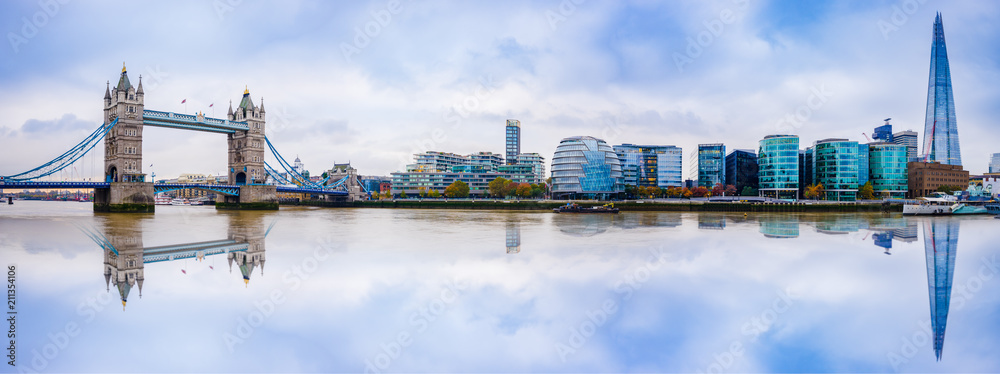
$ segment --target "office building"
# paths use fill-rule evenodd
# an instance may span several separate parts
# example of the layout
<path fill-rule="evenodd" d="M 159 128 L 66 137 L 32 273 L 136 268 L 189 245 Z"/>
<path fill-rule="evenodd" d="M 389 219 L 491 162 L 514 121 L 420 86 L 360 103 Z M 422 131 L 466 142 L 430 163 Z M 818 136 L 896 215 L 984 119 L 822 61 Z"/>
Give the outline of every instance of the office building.
<path fill-rule="evenodd" d="M 933 37 L 931 53 L 929 81 L 925 121 L 924 135 L 923 162 L 936 162 L 949 165 L 962 165 L 951 77 L 941 14 L 938 12 L 933 28 Z"/>
<path fill-rule="evenodd" d="M 724 183 L 725 179 L 725 157 L 726 153 L 724 144 L 698 144 L 698 170 L 697 177 L 698 185 L 711 188 L 718 184 Z"/>
<path fill-rule="evenodd" d="M 959 165 L 950 165 L 938 163 L 912 162 L 908 162 L 907 167 L 909 198 L 914 198 L 927 196 L 936 191 L 940 186 L 951 186 L 965 189 L 969 182 L 969 172 L 965 170 Z"/>
<path fill-rule="evenodd" d="M 869 180 L 872 184 L 874 194 L 876 198 L 905 198 L 908 188 L 907 163 L 906 146 L 882 142 L 869 144 Z"/>
<path fill-rule="evenodd" d="M 679 187 L 683 186 L 682 171 L 682 152 L 681 148 L 673 146 L 642 145 L 622 144 L 613 147 L 621 163 L 624 184 L 632 186 L 668 188 L 673 187 Z"/>
<path fill-rule="evenodd" d="M 556 198 L 594 198 L 603 199 L 619 193 L 624 192 L 624 185 L 622 171 L 620 162 L 612 147 L 602 140 L 588 136 L 576 136 L 563 139 L 557 147 L 554 154 L 552 165 L 552 195 Z"/>
<path fill-rule="evenodd" d="M 989 165 L 989 173 L 1000 173 L 1000 153 L 993 153 Z"/>
<path fill-rule="evenodd" d="M 859 177 L 859 160 L 858 153 L 859 147 L 857 142 L 844 139 L 824 139 L 816 142 L 814 146 L 815 150 L 815 183 L 823 185 L 826 194 L 825 199 L 835 201 L 856 201 Z"/>
<path fill-rule="evenodd" d="M 857 152 L 858 156 L 858 184 L 859 188 L 865 184 L 869 181 L 869 167 L 870 169 L 869 160 L 869 145 L 867 144 L 859 143 Z"/>
<path fill-rule="evenodd" d="M 517 160 L 516 156 L 521 153 L 520 146 L 520 124 L 519 120 L 511 119 L 506 120 L 506 149 L 507 165 L 515 164 Z"/>
<path fill-rule="evenodd" d="M 815 154 L 814 151 L 814 147 L 811 146 L 799 151 L 799 189 L 798 194 L 799 198 L 803 198 L 807 187 L 815 183 L 815 179 L 814 168 L 815 164 L 814 159 Z"/>
<path fill-rule="evenodd" d="M 917 132 L 909 130 L 901 131 L 893 134 L 893 139 L 892 143 L 905 146 L 907 151 L 907 158 L 908 162 L 919 161 L 918 150 L 918 136 Z"/>
<path fill-rule="evenodd" d="M 759 142 L 758 158 L 759 172 L 759 192 L 760 196 L 788 199 L 795 199 L 798 193 L 799 175 L 799 164 L 798 160 L 799 146 L 799 139 L 797 135 L 769 135 Z"/>
<path fill-rule="evenodd" d="M 755 190 L 759 189 L 758 180 L 758 163 L 757 154 L 752 150 L 735 149 L 728 154 L 725 159 L 726 171 L 725 173 L 726 179 L 725 185 L 733 185 L 736 189 L 737 193 L 741 193 L 745 187 L 749 187 Z"/>
<path fill-rule="evenodd" d="M 873 140 L 877 140 L 883 142 L 893 142 L 893 138 L 892 127 L 889 123 L 889 119 L 886 119 L 884 125 L 875 128 L 872 137 Z"/>

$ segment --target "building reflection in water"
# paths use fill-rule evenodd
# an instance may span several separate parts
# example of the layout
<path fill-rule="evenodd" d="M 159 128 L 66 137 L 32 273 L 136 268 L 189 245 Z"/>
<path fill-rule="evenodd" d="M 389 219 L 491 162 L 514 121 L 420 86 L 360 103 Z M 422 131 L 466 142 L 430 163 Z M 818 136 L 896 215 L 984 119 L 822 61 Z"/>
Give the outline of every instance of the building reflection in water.
<path fill-rule="evenodd" d="M 950 299 L 954 272 L 960 221 L 953 218 L 934 218 L 924 222 L 924 238 L 931 320 L 934 339 L 934 348 L 936 359 L 940 362 L 942 354 L 944 339 L 950 303 Z"/>
<path fill-rule="evenodd" d="M 760 233 L 769 238 L 795 238 L 799 236 L 799 217 L 792 215 L 763 215 L 759 217 Z"/>
<path fill-rule="evenodd" d="M 152 247 L 143 247 L 141 221 L 112 216 L 107 219 L 101 229 L 80 228 L 83 232 L 103 248 L 104 256 L 104 275 L 108 292 L 113 285 L 118 291 L 124 309 L 134 287 L 141 298 L 144 281 L 144 268 L 146 264 L 174 261 L 193 258 L 201 262 L 207 257 L 226 254 L 231 273 L 234 263 L 238 268 L 247 287 L 253 270 L 258 267 L 262 276 L 265 259 L 264 239 L 274 223 L 265 231 L 263 227 L 263 216 L 230 215 L 227 238 L 213 241 L 195 242 Z"/>
<path fill-rule="evenodd" d="M 915 222 L 904 217 L 894 217 L 892 218 L 876 219 L 871 222 L 869 229 L 873 231 L 872 237 L 875 245 L 884 249 L 887 255 L 891 254 L 892 244 L 893 241 L 899 241 L 909 243 L 917 240 L 917 233 L 918 227 Z"/>
<path fill-rule="evenodd" d="M 506 253 L 520 253 L 521 237 L 520 226 L 520 222 L 516 221 L 506 221 Z"/>
<path fill-rule="evenodd" d="M 721 215 L 714 215 L 702 213 L 698 215 L 698 228 L 700 229 L 721 230 L 725 229 L 726 224 L 725 221 L 725 216 Z"/>

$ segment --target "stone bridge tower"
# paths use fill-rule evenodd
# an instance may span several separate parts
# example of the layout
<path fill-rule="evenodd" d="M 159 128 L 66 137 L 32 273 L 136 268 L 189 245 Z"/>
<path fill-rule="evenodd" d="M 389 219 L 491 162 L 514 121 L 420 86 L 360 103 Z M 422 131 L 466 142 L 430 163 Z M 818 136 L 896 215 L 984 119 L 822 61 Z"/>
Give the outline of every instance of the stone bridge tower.
<path fill-rule="evenodd" d="M 265 112 L 262 101 L 259 107 L 255 106 L 247 88 L 244 92 L 241 102 L 234 112 L 231 103 L 228 114 L 229 121 L 244 121 L 248 124 L 249 130 L 228 135 L 229 179 L 229 183 L 237 185 L 254 184 L 264 184 L 267 174 L 264 167 L 265 150 L 267 146 L 265 142 Z"/>
<path fill-rule="evenodd" d="M 144 280 L 143 245 L 141 229 L 133 220 L 110 218 L 105 225 L 104 231 L 108 246 L 104 250 L 104 274 L 109 293 L 110 286 L 114 285 L 118 292 L 124 308 L 133 287 L 137 288 L 140 299 Z"/>
<path fill-rule="evenodd" d="M 263 225 L 263 215 L 236 215 L 230 216 L 230 221 L 228 233 L 228 239 L 241 243 L 245 243 L 249 246 L 247 252 L 228 252 L 227 257 L 231 273 L 234 263 L 238 267 L 246 286 L 248 284 L 255 268 L 259 267 L 261 276 L 263 276 L 263 271 L 266 260 L 265 255 L 265 231 Z"/>
<path fill-rule="evenodd" d="M 154 210 L 153 188 L 151 183 L 146 183 L 145 175 L 142 171 L 142 144 L 144 95 L 141 79 L 137 87 L 131 85 L 124 64 L 115 89 L 106 88 L 104 99 L 104 122 L 106 126 L 117 119 L 117 124 L 105 134 L 105 157 L 104 172 L 106 181 L 112 183 L 110 188 L 101 188 L 95 189 L 94 211 L 131 212 L 150 212 Z"/>

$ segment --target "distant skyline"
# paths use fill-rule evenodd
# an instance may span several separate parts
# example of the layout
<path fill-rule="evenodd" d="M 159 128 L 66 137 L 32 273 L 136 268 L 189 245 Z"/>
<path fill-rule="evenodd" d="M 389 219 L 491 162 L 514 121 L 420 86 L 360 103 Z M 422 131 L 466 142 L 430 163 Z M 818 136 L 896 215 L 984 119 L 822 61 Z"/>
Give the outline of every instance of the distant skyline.
<path fill-rule="evenodd" d="M 59 2 L 5 2 L 0 5 L 0 29 L 6 37 L 0 57 L 0 174 L 18 173 L 47 162 L 79 141 L 99 125 L 105 82 L 116 80 L 124 60 L 133 82 L 143 75 L 147 109 L 225 116 L 231 99 L 236 106 L 246 86 L 255 102 L 267 101 L 269 137 L 286 157 L 297 154 L 313 174 L 349 160 L 363 175 L 383 175 L 402 170 L 416 152 L 433 150 L 466 154 L 481 151 L 504 152 L 506 118 L 521 121 L 521 152 L 538 152 L 549 161 L 561 138 L 592 135 L 613 144 L 679 145 L 687 156 L 700 143 L 724 143 L 728 149 L 753 149 L 766 134 L 799 134 L 803 148 L 816 140 L 836 137 L 860 141 L 890 116 L 895 130 L 922 130 L 925 116 L 928 66 L 935 13 L 941 12 L 947 25 L 948 48 L 965 168 L 975 174 L 986 172 L 992 154 L 1000 151 L 996 135 L 1000 108 L 1000 50 L 999 3 L 970 1 L 937 2 L 912 0 L 818 2 L 722 0 L 718 1 L 624 2 L 597 1 L 425 2 L 402 1 L 238 3 L 221 0 L 129 3 Z M 143 141 L 145 170 L 169 179 L 183 173 L 224 173 L 227 169 L 225 136 L 149 127 Z"/>

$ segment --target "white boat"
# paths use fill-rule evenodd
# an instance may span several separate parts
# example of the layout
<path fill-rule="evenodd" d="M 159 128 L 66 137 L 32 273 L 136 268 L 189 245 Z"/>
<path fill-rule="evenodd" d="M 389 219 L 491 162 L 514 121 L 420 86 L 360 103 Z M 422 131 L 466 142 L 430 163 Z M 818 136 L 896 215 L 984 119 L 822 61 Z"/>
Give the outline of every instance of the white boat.
<path fill-rule="evenodd" d="M 178 205 L 185 206 L 189 205 L 189 203 L 187 199 L 181 198 L 173 198 L 175 199 L 171 200 L 170 205 Z"/>
<path fill-rule="evenodd" d="M 929 197 L 921 198 L 920 204 L 904 204 L 903 215 L 954 215 L 977 214 L 984 214 L 988 213 L 987 208 L 980 206 L 971 206 L 957 201 L 957 197 L 938 192 Z"/>
<path fill-rule="evenodd" d="M 171 199 L 170 197 L 163 194 L 157 194 L 155 197 L 154 202 L 155 200 L 155 205 L 171 205 Z"/>

